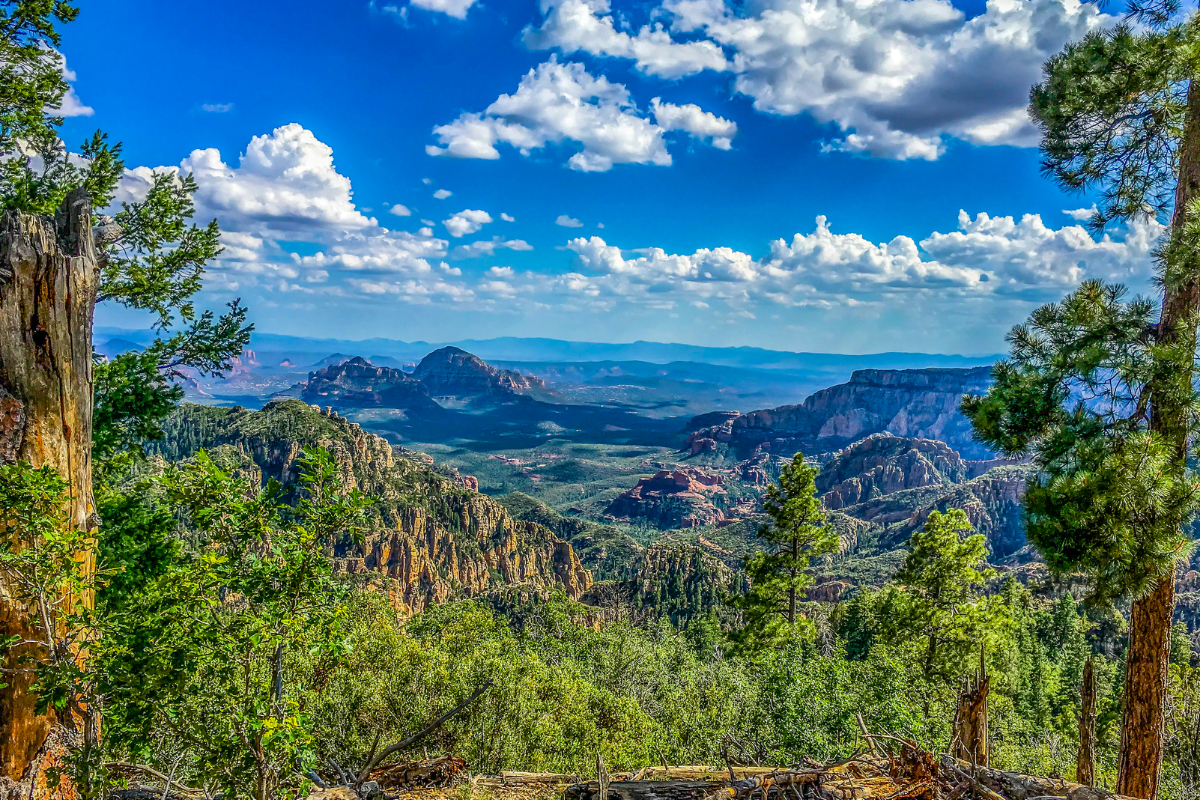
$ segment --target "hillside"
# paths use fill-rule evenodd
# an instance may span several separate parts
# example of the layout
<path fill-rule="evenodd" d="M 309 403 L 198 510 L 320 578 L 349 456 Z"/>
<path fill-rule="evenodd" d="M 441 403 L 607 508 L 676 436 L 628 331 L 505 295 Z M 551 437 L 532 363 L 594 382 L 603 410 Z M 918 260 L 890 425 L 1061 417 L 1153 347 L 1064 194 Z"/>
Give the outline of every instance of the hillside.
<path fill-rule="evenodd" d="M 720 444 L 728 445 L 742 457 L 757 448 L 784 457 L 801 450 L 809 455 L 834 451 L 870 434 L 884 432 L 903 437 L 930 439 L 944 442 L 968 458 L 988 458 L 992 454 L 974 440 L 969 423 L 958 410 L 962 395 L 985 392 L 990 382 L 990 367 L 967 369 L 863 370 L 855 371 L 848 382 L 817 391 L 799 404 L 749 412 L 692 431 L 685 444 L 693 454 L 714 450 Z"/>
<path fill-rule="evenodd" d="M 332 552 L 338 569 L 382 586 L 396 609 L 408 615 L 450 599 L 475 596 L 505 587 L 561 588 L 569 597 L 578 598 L 592 584 L 592 576 L 579 560 L 571 545 L 537 522 L 515 519 L 499 502 L 454 483 L 420 460 L 396 456 L 386 440 L 343 418 L 292 399 L 270 402 L 262 411 L 184 405 L 166 421 L 164 441 L 148 443 L 147 451 L 171 461 L 187 458 L 200 449 L 224 449 L 253 463 L 264 480 L 273 478 L 290 487 L 296 479 L 296 460 L 304 446 L 325 446 L 337 460 L 346 484 L 380 500 L 372 509 L 372 522 L 361 544 L 344 540 Z"/>

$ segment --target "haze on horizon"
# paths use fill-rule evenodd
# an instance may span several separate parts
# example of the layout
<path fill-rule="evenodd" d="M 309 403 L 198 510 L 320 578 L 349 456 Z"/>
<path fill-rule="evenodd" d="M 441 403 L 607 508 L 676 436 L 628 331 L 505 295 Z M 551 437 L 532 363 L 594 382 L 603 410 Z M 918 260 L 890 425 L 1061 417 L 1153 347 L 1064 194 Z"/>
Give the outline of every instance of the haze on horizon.
<path fill-rule="evenodd" d="M 140 197 L 152 169 L 179 169 L 196 175 L 198 220 L 219 219 L 226 251 L 208 275 L 202 301 L 214 307 L 241 296 L 260 332 L 316 337 L 440 342 L 513 336 L 599 342 L 649 341 L 839 353 L 898 351 L 980 355 L 1004 350 L 1003 335 L 1034 308 L 1094 276 L 1146 291 L 1159 223 L 1151 218 L 1097 237 L 1084 228 L 1093 200 L 1064 194 L 1039 174 L 1037 136 L 1024 107 L 1048 55 L 1117 17 L 1075 0 L 904 0 L 803 0 L 610 2 L 606 0 L 361 0 L 349 3 L 113 0 L 103 13 L 84 13 L 62 41 L 73 81 L 63 136 L 71 143 L 100 126 L 124 142 L 128 170 L 117 200 Z M 97 325 L 137 328 L 149 322 L 133 313 L 100 307 Z M 203 44 L 196 58 L 178 57 L 180 30 Z M 111 47 L 114 35 L 138 47 Z"/>

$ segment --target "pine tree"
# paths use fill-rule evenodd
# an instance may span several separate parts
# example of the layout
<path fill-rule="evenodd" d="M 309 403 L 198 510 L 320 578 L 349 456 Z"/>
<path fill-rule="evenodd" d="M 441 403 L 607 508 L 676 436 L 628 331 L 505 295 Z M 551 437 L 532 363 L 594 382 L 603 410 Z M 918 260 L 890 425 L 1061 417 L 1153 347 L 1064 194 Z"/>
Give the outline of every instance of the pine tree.
<path fill-rule="evenodd" d="M 1143 798 L 1155 798 L 1163 751 L 1164 710 L 1176 563 L 1190 550 L 1183 526 L 1196 509 L 1198 485 L 1186 464 L 1198 417 L 1194 396 L 1197 319 L 1200 312 L 1200 82 L 1194 81 L 1194 50 L 1199 33 L 1192 17 L 1181 19 L 1177 0 L 1134 0 L 1125 24 L 1086 36 L 1046 62 L 1044 81 L 1032 91 L 1030 112 L 1042 132 L 1043 169 L 1066 189 L 1098 193 L 1100 200 L 1091 223 L 1094 231 L 1150 212 L 1169 222 L 1169 232 L 1158 252 L 1156 272 L 1162 302 L 1126 298 L 1124 288 L 1089 281 L 1062 302 L 1043 307 L 1010 334 L 1011 357 L 994 368 L 995 385 L 985 398 L 967 398 L 963 406 L 981 440 L 1009 454 L 1031 454 L 1040 473 L 1027 485 L 1026 500 L 1028 536 L 1056 571 L 1087 571 L 1100 597 L 1132 597 L 1124 700 L 1118 793 Z"/>
<path fill-rule="evenodd" d="M 837 532 L 826 523 L 826 516 L 820 500 L 816 495 L 815 479 L 819 470 L 806 464 L 802 454 L 798 453 L 783 467 L 778 483 L 768 486 L 764 507 L 772 523 L 760 529 L 759 535 L 769 543 L 769 550 L 756 554 L 747 561 L 746 570 L 751 586 L 747 594 L 735 599 L 734 604 L 744 612 L 747 625 L 734 637 L 740 647 L 747 650 L 759 650 L 775 642 L 782 636 L 793 631 L 798 621 L 798 603 L 803 591 L 812 584 L 812 576 L 807 573 L 812 558 L 836 551 L 838 544 Z"/>
<path fill-rule="evenodd" d="M 921 668 L 926 680 L 938 679 L 947 683 L 962 677 L 972 656 L 977 656 L 981 629 L 987 618 L 987 601 L 980 599 L 982 589 L 994 574 L 986 565 L 987 547 L 984 535 L 976 534 L 962 509 L 950 509 L 945 514 L 932 510 L 922 529 L 912 535 L 904 564 L 892 583 L 904 587 L 895 597 L 895 617 L 884 633 L 895 643 L 906 640 L 919 641 Z"/>

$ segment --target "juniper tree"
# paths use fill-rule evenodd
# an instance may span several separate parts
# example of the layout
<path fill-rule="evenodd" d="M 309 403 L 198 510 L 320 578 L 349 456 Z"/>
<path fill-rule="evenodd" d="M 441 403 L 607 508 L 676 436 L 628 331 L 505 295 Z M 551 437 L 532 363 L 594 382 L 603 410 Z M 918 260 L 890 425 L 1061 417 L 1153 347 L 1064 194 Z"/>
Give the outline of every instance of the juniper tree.
<path fill-rule="evenodd" d="M 1194 52 L 1200 33 L 1193 14 L 1182 20 L 1177 0 L 1134 0 L 1124 23 L 1072 43 L 1046 63 L 1043 82 L 1032 90 L 1030 112 L 1042 133 L 1043 170 L 1066 189 L 1094 192 L 1099 198 L 1091 224 L 1094 231 L 1150 213 L 1170 225 L 1154 261 L 1160 301 L 1128 297 L 1124 288 L 1090 281 L 1059 303 L 1046 305 L 1010 333 L 1011 356 L 994 368 L 995 385 L 984 398 L 967 398 L 963 407 L 981 440 L 1008 454 L 1031 454 L 1039 472 L 1025 490 L 1028 535 L 1056 571 L 1086 570 L 1099 596 L 1132 598 L 1126 670 L 1118 792 L 1147 799 L 1155 797 L 1163 750 L 1164 710 L 1176 563 L 1190 551 L 1183 527 L 1195 510 L 1198 484 L 1187 463 L 1198 417 L 1194 393 L 1197 320 L 1200 309 L 1200 83 L 1194 81 Z"/>
<path fill-rule="evenodd" d="M 746 571 L 751 585 L 749 591 L 733 601 L 745 613 L 746 625 L 736 638 L 741 647 L 752 650 L 763 647 L 796 625 L 799 596 L 813 581 L 807 570 L 812 558 L 835 551 L 838 544 L 837 534 L 826 522 L 826 516 L 820 500 L 816 495 L 815 479 L 819 470 L 806 464 L 802 454 L 798 453 L 782 469 L 778 483 L 768 486 L 763 508 L 772 522 L 761 528 L 758 534 L 769 543 L 769 550 L 754 555 L 746 562 Z"/>

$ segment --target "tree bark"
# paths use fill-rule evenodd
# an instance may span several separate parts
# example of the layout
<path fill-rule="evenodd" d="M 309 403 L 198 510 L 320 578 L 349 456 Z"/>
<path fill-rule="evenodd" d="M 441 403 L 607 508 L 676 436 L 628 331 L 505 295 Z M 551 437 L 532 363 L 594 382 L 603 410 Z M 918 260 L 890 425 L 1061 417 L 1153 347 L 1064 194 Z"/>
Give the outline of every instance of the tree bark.
<path fill-rule="evenodd" d="M 955 757 L 978 766 L 989 766 L 988 726 L 988 713 L 987 700 L 990 687 L 990 677 L 986 671 L 983 649 L 981 647 L 981 658 L 979 670 L 959 694 L 953 728 L 953 736 L 951 754 Z"/>
<path fill-rule="evenodd" d="M 98 259 L 91 229 L 93 208 L 85 191 L 71 192 L 54 220 L 13 212 L 0 216 L 0 463 L 29 462 L 34 468 L 49 464 L 70 484 L 70 523 L 89 531 L 98 524 L 93 501 L 91 471 L 92 412 L 92 320 L 98 285 Z M 35 714 L 29 673 L 7 674 L 8 687 L 0 688 L 0 779 L 30 781 L 29 768 L 45 743 L 55 716 Z M 33 639 L 31 612 L 0 578 L 0 638 L 12 635 Z M 94 570 L 95 555 L 94 547 L 77 555 L 85 572 Z M 68 598 L 68 602 L 91 605 L 93 597 Z"/>
<path fill-rule="evenodd" d="M 1096 707 L 1096 688 L 1093 658 L 1089 658 L 1084 668 L 1081 692 L 1081 708 L 1079 716 L 1079 747 L 1077 757 L 1077 769 L 1076 782 L 1086 786 L 1093 786 L 1095 781 L 1095 745 Z"/>
<path fill-rule="evenodd" d="M 1118 793 L 1130 796 L 1155 800 L 1164 749 L 1165 714 L 1171 621 L 1174 607 L 1174 570 L 1160 577 L 1153 589 L 1144 597 L 1136 599 L 1131 610 L 1123 711 Z M 1178 470 L 1185 471 L 1189 428 L 1189 410 L 1170 400 L 1171 396 L 1189 396 L 1192 390 L 1198 315 L 1200 311 L 1200 276 L 1197 264 L 1169 265 L 1156 337 L 1160 344 L 1177 346 L 1188 353 L 1188 368 L 1168 371 L 1174 373 L 1162 379 L 1166 385 L 1151 386 L 1151 428 L 1176 448 Z M 1179 149 L 1179 169 L 1171 231 L 1178 231 L 1187 221 L 1188 203 L 1200 195 L 1200 80 L 1189 84 L 1183 132 Z"/>

